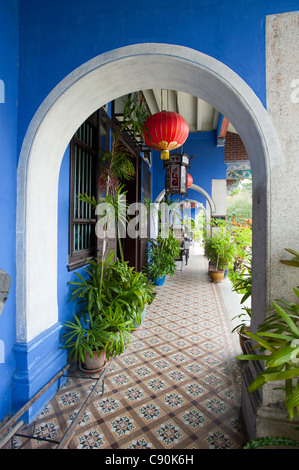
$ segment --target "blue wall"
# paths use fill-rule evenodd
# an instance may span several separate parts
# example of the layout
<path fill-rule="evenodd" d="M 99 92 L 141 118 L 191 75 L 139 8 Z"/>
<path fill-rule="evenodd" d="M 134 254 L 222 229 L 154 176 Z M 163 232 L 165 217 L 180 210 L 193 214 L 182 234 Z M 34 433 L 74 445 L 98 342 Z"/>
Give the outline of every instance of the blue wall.
<path fill-rule="evenodd" d="M 212 0 L 173 0 L 153 1 L 137 0 L 100 2 L 96 0 L 20 0 L 20 98 L 19 145 L 21 145 L 27 126 L 41 102 L 56 85 L 68 74 L 84 62 L 104 52 L 126 45 L 147 42 L 157 42 L 182 45 L 193 48 L 214 57 L 229 66 L 247 82 L 265 104 L 265 15 L 298 9 L 298 0 L 224 0 L 216 2 Z"/>
<path fill-rule="evenodd" d="M 4 344 L 4 358 L 0 356 L 0 420 L 10 412 L 11 398 L 10 390 L 11 378 L 15 365 L 12 349 L 15 342 L 16 327 L 15 302 L 16 285 L 15 248 L 16 189 L 17 150 L 16 146 L 17 138 L 17 112 L 18 90 L 18 2 L 13 0 L 7 0 L 0 3 L 0 78 L 4 83 L 5 93 L 0 102 L 0 268 L 9 274 L 11 278 L 11 285 L 9 294 L 0 318 L 0 339 Z"/>
<path fill-rule="evenodd" d="M 191 134 L 184 145 L 184 150 L 190 157 L 194 156 L 190 163 L 191 169 L 187 171 L 193 176 L 193 183 L 204 189 L 212 198 L 212 179 L 226 179 L 226 166 L 224 162 L 224 147 L 216 147 L 216 132 L 203 132 L 198 134 Z M 188 198 L 197 200 L 205 206 L 206 208 L 207 204 L 206 198 L 197 191 L 190 189 L 188 191 Z"/>
<path fill-rule="evenodd" d="M 157 42 L 187 46 L 212 56 L 226 64 L 244 79 L 266 106 L 265 75 L 265 27 L 266 15 L 299 9 L 298 0 L 225 0 L 217 2 L 213 0 L 175 0 L 153 1 L 137 0 L 101 2 L 95 0 L 0 0 L 0 78 L 5 84 L 5 103 L 0 103 L 0 221 L 0 267 L 10 274 L 12 282 L 8 300 L 0 317 L 0 340 L 5 341 L 5 363 L 0 365 L 0 421 L 10 410 L 10 383 L 14 368 L 12 348 L 15 341 L 15 264 L 16 173 L 18 156 L 28 125 L 41 103 L 55 86 L 68 74 L 83 63 L 101 53 L 126 45 L 147 42 Z M 60 321 L 71 314 L 72 307 L 66 303 L 69 293 L 65 283 L 73 276 L 67 271 L 68 171 L 68 161 L 65 157 L 61 171 L 59 193 L 59 249 L 58 272 L 59 279 L 58 296 Z M 213 178 L 223 178 L 221 166 L 217 177 L 212 167 L 201 166 L 201 155 L 209 151 L 208 146 L 212 143 L 208 139 L 198 142 L 201 150 L 192 162 L 191 172 L 195 182 L 208 191 L 208 175 L 213 170 Z M 163 188 L 164 177 L 155 156 L 153 186 L 154 193 L 159 192 L 160 181 Z M 183 149 L 188 153 L 193 153 L 191 146 L 191 140 Z M 221 150 L 214 148 L 216 158 L 220 158 Z M 199 177 L 194 175 L 199 164 Z"/>

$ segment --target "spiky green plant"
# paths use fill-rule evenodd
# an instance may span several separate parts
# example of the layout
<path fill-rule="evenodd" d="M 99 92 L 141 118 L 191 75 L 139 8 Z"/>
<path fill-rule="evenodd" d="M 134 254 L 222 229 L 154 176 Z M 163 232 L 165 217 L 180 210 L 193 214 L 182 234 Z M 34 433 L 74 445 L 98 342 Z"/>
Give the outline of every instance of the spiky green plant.
<path fill-rule="evenodd" d="M 162 276 L 167 275 L 173 276 L 175 274 L 177 267 L 176 269 L 175 259 L 179 257 L 180 251 L 180 246 L 179 241 L 175 238 L 171 229 L 169 229 L 169 236 L 164 238 L 160 236 L 153 238 L 149 240 L 148 253 L 148 265 L 146 269 L 148 274 L 151 279 L 155 280 Z"/>
<path fill-rule="evenodd" d="M 259 326 L 256 333 L 245 333 L 258 344 L 253 348 L 259 350 L 259 354 L 247 354 L 236 357 L 241 360 L 252 360 L 264 362 L 265 367 L 261 374 L 249 385 L 248 390 L 252 393 L 269 382 L 281 382 L 285 385 L 277 388 L 283 390 L 285 395 L 284 403 L 290 420 L 299 414 L 299 307 L 299 303 L 277 300 L 276 302 L 272 302 L 269 311 L 272 312 Z M 295 286 L 293 290 L 297 298 L 299 298 L 299 289 Z M 288 249 L 289 252 L 296 253 L 295 252 Z M 290 265 L 299 267 L 297 264 Z"/>

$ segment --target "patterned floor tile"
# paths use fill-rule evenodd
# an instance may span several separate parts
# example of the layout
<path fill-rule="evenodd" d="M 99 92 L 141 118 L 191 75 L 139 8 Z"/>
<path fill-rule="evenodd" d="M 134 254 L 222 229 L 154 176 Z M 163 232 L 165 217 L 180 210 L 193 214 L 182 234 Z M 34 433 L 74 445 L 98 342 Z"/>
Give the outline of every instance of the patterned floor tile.
<path fill-rule="evenodd" d="M 225 434 L 220 430 L 215 430 L 217 431 L 209 432 L 209 434 L 205 439 L 209 445 L 210 450 L 211 449 L 229 449 L 233 447 L 234 445 L 233 441 L 230 439 L 229 435 Z"/>
<path fill-rule="evenodd" d="M 117 416 L 114 420 L 110 422 L 111 428 L 111 432 L 114 432 L 117 436 L 118 437 L 129 434 L 134 428 L 135 430 L 135 426 L 132 419 L 131 419 L 126 415 L 118 417 Z"/>
<path fill-rule="evenodd" d="M 104 446 L 105 442 L 103 438 L 104 436 L 97 430 L 99 429 L 90 429 L 85 432 L 77 437 L 77 449 L 98 449 Z"/>
<path fill-rule="evenodd" d="M 158 437 L 160 441 L 162 441 L 166 446 L 170 446 L 174 444 L 178 444 L 180 439 L 184 436 L 181 432 L 179 427 L 177 426 L 172 422 L 168 422 L 168 423 L 163 424 L 158 428 L 156 430 L 156 434 L 160 437 Z"/>
<path fill-rule="evenodd" d="M 149 403 L 138 409 L 140 416 L 146 420 L 147 422 L 157 418 L 162 414 L 158 406 L 155 405 L 155 403 Z"/>
<path fill-rule="evenodd" d="M 152 444 L 149 442 L 147 442 L 146 438 L 142 437 L 137 440 L 133 440 L 131 444 L 127 446 L 127 449 L 141 449 L 145 450 L 148 449 L 152 449 Z"/>
<path fill-rule="evenodd" d="M 182 396 L 176 393 L 176 392 L 166 394 L 163 398 L 164 402 L 172 409 L 177 409 L 177 408 L 182 406 L 182 405 L 185 401 Z"/>

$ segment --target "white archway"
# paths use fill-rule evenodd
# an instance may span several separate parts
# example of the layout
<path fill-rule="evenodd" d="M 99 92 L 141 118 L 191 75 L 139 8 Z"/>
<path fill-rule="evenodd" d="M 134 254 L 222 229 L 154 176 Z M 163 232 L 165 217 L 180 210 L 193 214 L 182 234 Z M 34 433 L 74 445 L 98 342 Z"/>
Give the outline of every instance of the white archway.
<path fill-rule="evenodd" d="M 267 253 L 268 229 L 271 216 L 268 198 L 271 174 L 284 164 L 279 141 L 267 113 L 262 104 L 249 86 L 235 73 L 225 65 L 211 57 L 186 47 L 164 44 L 138 44 L 118 49 L 98 56 L 79 67 L 58 84 L 40 106 L 28 128 L 21 151 L 18 169 L 17 212 L 17 342 L 27 342 L 58 322 L 57 289 L 57 226 L 58 180 L 61 163 L 66 147 L 80 124 L 98 108 L 118 97 L 134 91 L 155 88 L 165 88 L 187 92 L 208 102 L 226 116 L 236 129 L 244 143 L 250 159 L 253 177 L 253 209 L 254 245 L 256 239 L 257 255 L 252 269 L 255 275 L 257 305 L 264 310 L 267 288 L 266 269 L 269 262 Z"/>

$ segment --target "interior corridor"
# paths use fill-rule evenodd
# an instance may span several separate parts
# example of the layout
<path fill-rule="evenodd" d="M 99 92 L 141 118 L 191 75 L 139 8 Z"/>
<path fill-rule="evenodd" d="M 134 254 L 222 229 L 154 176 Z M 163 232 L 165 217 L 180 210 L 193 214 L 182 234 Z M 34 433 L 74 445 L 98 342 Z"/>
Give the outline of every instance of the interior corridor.
<path fill-rule="evenodd" d="M 199 251 L 191 248 L 188 265 L 178 270 L 173 278 L 168 277 L 164 285 L 156 288 L 157 293 L 153 302 L 147 309 L 146 318 L 142 328 L 132 333 L 132 340 L 126 352 L 106 365 L 102 384 L 95 389 L 91 400 L 82 414 L 67 445 L 70 449 L 238 449 L 247 441 L 240 414 L 240 364 L 235 358 L 240 352 L 237 335 L 231 332 L 233 327 L 230 317 L 234 316 L 234 312 L 229 312 L 223 297 L 221 286 L 210 282 L 207 270 L 207 261 Z M 92 390 L 99 375 L 87 376 L 73 365 L 69 370 L 67 379 L 31 426 L 25 426 L 11 442 L 12 448 L 56 448 L 78 413 L 82 405 Z M 28 439 L 24 435 L 36 437 Z"/>

